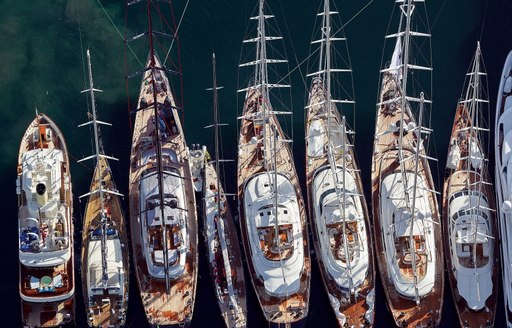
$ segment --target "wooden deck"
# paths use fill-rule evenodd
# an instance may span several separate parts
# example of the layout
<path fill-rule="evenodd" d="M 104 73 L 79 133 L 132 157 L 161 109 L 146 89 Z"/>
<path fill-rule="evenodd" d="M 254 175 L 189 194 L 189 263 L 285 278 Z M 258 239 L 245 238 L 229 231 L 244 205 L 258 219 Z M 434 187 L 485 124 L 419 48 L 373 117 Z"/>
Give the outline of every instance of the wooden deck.
<path fill-rule="evenodd" d="M 306 170 L 309 217 L 313 233 L 313 240 L 323 283 L 327 293 L 339 300 L 340 304 L 338 311 L 345 315 L 346 319 L 345 325 L 349 327 L 368 327 L 372 325 L 375 312 L 371 313 L 370 321 L 365 315 L 369 309 L 366 298 L 370 293 L 374 292 L 374 280 L 375 272 L 372 242 L 372 234 L 369 222 L 369 213 L 367 207 L 357 161 L 352 147 L 348 147 L 345 154 L 342 149 L 335 157 L 336 165 L 343 165 L 341 156 L 345 156 L 345 165 L 347 170 L 351 170 L 359 192 L 366 227 L 367 245 L 363 245 L 369 250 L 368 273 L 365 280 L 358 288 L 357 296 L 341 289 L 330 276 L 320 256 L 321 250 L 319 233 L 314 222 L 314 203 L 312 189 L 314 174 L 320 168 L 329 164 L 326 152 L 328 144 L 328 137 L 325 133 L 323 144 L 324 156 L 318 157 L 309 156 L 306 151 Z M 306 150 L 308 145 L 308 131 L 313 120 L 319 120 L 321 126 L 328 127 L 328 109 L 330 112 L 330 120 L 337 128 L 341 127 L 342 122 L 340 114 L 335 107 L 329 108 L 321 103 L 325 101 L 326 96 L 323 84 L 319 79 L 313 85 L 310 91 L 309 109 L 306 120 Z M 340 248 L 342 235 L 342 227 L 335 227 L 340 228 L 335 243 L 332 247 L 335 257 L 339 257 L 337 252 Z M 342 134 L 346 145 L 352 144 L 347 135 Z"/>
<path fill-rule="evenodd" d="M 287 324 L 300 321 L 306 317 L 309 305 L 309 294 L 311 263 L 309 252 L 305 208 L 291 152 L 288 144 L 278 141 L 284 139 L 284 134 L 275 115 L 267 112 L 268 123 L 264 124 L 258 123 L 255 115 L 261 115 L 262 105 L 259 89 L 250 89 L 247 93 L 244 106 L 240 132 L 239 143 L 237 180 L 238 184 L 238 198 L 241 232 L 248 268 L 257 297 L 266 319 L 272 324 Z M 273 165 L 275 157 L 276 171 L 286 176 L 293 184 L 297 197 L 303 241 L 304 266 L 300 280 L 300 287 L 298 292 L 287 297 L 274 297 L 267 294 L 262 280 L 256 276 L 251 258 L 252 254 L 244 209 L 244 187 L 249 178 L 259 173 L 267 171 L 263 158 L 268 159 Z M 274 153 L 273 148 L 274 134 L 273 127 L 277 130 L 278 145 Z M 266 139 L 261 142 L 253 142 L 253 137 L 261 138 L 264 127 Z M 265 104 L 267 111 L 271 110 L 270 104 Z M 263 151 L 267 153 L 263 157 Z"/>
<path fill-rule="evenodd" d="M 493 249 L 494 254 L 492 260 L 494 264 L 492 276 L 492 285 L 493 291 L 485 303 L 485 308 L 479 311 L 475 311 L 469 308 L 465 299 L 460 296 L 457 287 L 457 281 L 454 274 L 450 243 L 449 228 L 450 222 L 448 204 L 449 197 L 455 193 L 464 190 L 474 190 L 478 188 L 475 184 L 479 181 L 484 181 L 481 192 L 485 195 L 491 208 L 495 210 L 495 199 L 494 192 L 488 170 L 485 164 L 482 170 L 477 170 L 473 169 L 468 173 L 466 169 L 469 164 L 465 157 L 469 156 L 467 139 L 468 139 L 470 132 L 460 133 L 459 131 L 472 125 L 467 108 L 463 105 L 458 105 L 456 112 L 450 140 L 455 139 L 459 141 L 461 158 L 456 169 L 452 169 L 446 168 L 445 174 L 443 198 L 443 215 L 442 219 L 443 223 L 446 258 L 447 265 L 452 294 L 459 317 L 460 323 L 462 327 L 492 327 L 494 324 L 498 296 L 499 274 L 500 270 L 499 263 L 499 244 L 495 238 Z M 497 238 L 498 234 L 497 228 L 498 224 L 495 212 L 490 211 L 490 218 L 492 230 L 491 235 Z M 485 265 L 488 260 L 483 258 L 482 250 L 477 251 L 477 265 Z M 472 257 L 463 259 L 463 265 L 469 267 L 473 267 Z"/>
<path fill-rule="evenodd" d="M 380 215 L 381 201 L 380 192 L 382 179 L 391 174 L 400 172 L 398 158 L 399 154 L 398 149 L 399 131 L 389 131 L 392 126 L 400 127 L 400 116 L 403 109 L 405 126 L 410 122 L 417 123 L 408 108 L 402 109 L 400 100 L 379 106 L 376 116 L 376 125 L 372 166 L 372 201 L 375 235 L 375 247 L 380 273 L 389 307 L 398 326 L 403 327 L 418 327 L 437 326 L 440 321 L 443 302 L 444 280 L 444 255 L 442 243 L 442 237 L 437 199 L 432 192 L 427 192 L 428 200 L 432 214 L 435 244 L 435 283 L 431 292 L 421 299 L 419 306 L 413 300 L 402 297 L 396 290 L 387 267 Z M 383 77 L 381 94 L 379 102 L 387 101 L 401 96 L 392 73 L 385 73 Z M 427 189 L 434 190 L 434 186 L 428 162 L 424 158 L 420 158 L 418 172 L 422 176 Z M 414 154 L 416 147 L 416 133 L 404 131 L 403 142 L 403 149 L 407 153 L 404 157 Z M 406 170 L 414 172 L 414 164 L 412 160 L 405 161 Z M 425 156 L 425 149 L 420 147 L 420 153 Z M 400 260 L 395 256 L 396 261 Z"/>
<path fill-rule="evenodd" d="M 90 273 L 86 271 L 89 266 L 87 254 L 89 249 L 89 243 L 91 239 L 91 234 L 94 229 L 101 227 L 101 205 L 99 192 L 90 196 L 85 210 L 82 238 L 82 287 L 86 312 L 88 316 L 89 323 L 95 327 L 119 327 L 124 325 L 128 303 L 129 277 L 129 257 L 127 233 L 124 215 L 121 204 L 120 196 L 104 193 L 104 205 L 107 212 L 108 224 L 117 231 L 121 245 L 122 255 L 122 265 L 125 276 L 123 287 L 124 291 L 123 295 L 111 294 L 106 290 L 103 295 L 88 295 L 87 281 L 90 279 Z M 96 166 L 90 188 L 91 191 L 99 189 L 99 174 L 103 183 L 103 188 L 112 191 L 117 192 L 108 161 L 104 158 L 100 157 Z"/>
<path fill-rule="evenodd" d="M 133 132 L 129 186 L 129 202 L 132 249 L 136 274 L 142 300 L 148 321 L 152 326 L 177 325 L 189 326 L 193 313 L 197 279 L 197 220 L 194 191 L 188 160 L 188 154 L 179 116 L 167 77 L 159 70 L 150 70 L 144 73 Z M 185 200 L 186 225 L 189 242 L 184 273 L 178 279 L 170 280 L 170 293 L 166 294 L 165 280 L 152 277 L 148 271 L 145 255 L 149 250 L 143 248 L 143 244 L 140 219 L 139 196 L 139 190 L 140 180 L 143 172 L 156 166 L 156 162 L 151 161 L 145 164 L 141 162 L 143 152 L 155 148 L 156 142 L 156 124 L 164 124 L 165 128 L 160 130 L 161 146 L 162 150 L 168 149 L 175 152 L 177 163 L 169 162 L 163 165 L 171 168 L 175 168 L 183 179 Z M 155 121 L 154 108 L 155 96 L 159 107 L 163 110 Z M 155 57 L 156 67 L 161 65 Z"/>

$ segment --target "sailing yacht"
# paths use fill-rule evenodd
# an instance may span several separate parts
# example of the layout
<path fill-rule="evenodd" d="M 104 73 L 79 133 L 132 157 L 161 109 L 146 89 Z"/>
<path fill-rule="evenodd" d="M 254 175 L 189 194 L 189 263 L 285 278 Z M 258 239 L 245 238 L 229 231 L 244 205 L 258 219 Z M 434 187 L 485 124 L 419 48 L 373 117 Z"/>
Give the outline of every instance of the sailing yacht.
<path fill-rule="evenodd" d="M 147 0 L 148 30 L 146 34 L 149 38 L 149 54 L 142 73 L 142 79 L 133 128 L 133 132 L 129 179 L 129 203 L 132 250 L 136 275 L 141 297 L 148 321 L 151 326 L 189 326 L 193 314 L 197 277 L 197 219 L 193 185 L 190 169 L 187 149 L 178 111 L 169 81 L 166 75 L 167 69 L 159 59 L 153 46 L 156 36 L 161 36 L 163 32 L 153 30 L 153 11 L 161 13 L 161 4 Z M 167 21 L 160 24 L 166 27 Z"/>
<path fill-rule="evenodd" d="M 512 291 L 510 287 L 512 282 L 512 256 L 511 252 L 512 248 L 512 214 L 512 135 L 512 50 L 506 58 L 500 80 L 500 84 L 497 97 L 495 129 L 495 170 L 496 192 L 497 207 L 499 215 L 500 233 L 502 260 L 502 271 L 503 287 L 505 303 L 505 311 L 507 326 L 512 328 Z"/>
<path fill-rule="evenodd" d="M 129 263 L 127 232 L 120 199 L 122 195 L 117 191 L 109 164 L 108 159 L 118 160 L 104 154 L 100 136 L 99 124 L 110 125 L 97 119 L 94 92 L 101 91 L 94 88 L 93 84 L 90 53 L 87 49 L 87 60 L 89 76 L 89 88 L 83 92 L 90 92 L 92 113 L 90 113 L 92 120 L 79 126 L 92 126 L 94 141 L 95 154 L 82 160 L 95 159 L 96 165 L 89 193 L 80 197 L 89 197 L 86 207 L 83 226 L 81 263 L 82 275 L 82 287 L 88 323 L 90 327 L 121 327 L 125 324 L 128 301 Z"/>
<path fill-rule="evenodd" d="M 443 195 L 443 225 L 447 264 L 452 292 L 462 327 L 493 327 L 496 308 L 499 264 L 498 257 L 497 229 L 494 206 L 494 194 L 488 170 L 484 134 L 489 131 L 482 125 L 487 121 L 482 117 L 489 101 L 481 98 L 486 94 L 486 81 L 482 63 L 480 47 L 478 43 L 471 69 L 468 75 L 469 79 L 463 99 L 458 103 L 449 146 Z"/>
<path fill-rule="evenodd" d="M 204 226 L 206 237 L 208 253 L 208 261 L 214 285 L 218 303 L 221 309 L 221 313 L 228 328 L 243 327 L 247 326 L 246 288 L 240 246 L 234 220 L 227 201 L 227 196 L 224 192 L 219 175 L 221 171 L 219 163 L 226 160 L 220 159 L 220 141 L 219 128 L 222 124 L 218 122 L 218 114 L 217 90 L 222 87 L 217 87 L 215 53 L 212 57 L 213 73 L 213 100 L 214 122 L 211 126 L 214 130 L 215 155 L 213 162 L 207 159 L 204 166 L 203 209 L 205 222 Z"/>
<path fill-rule="evenodd" d="M 347 89 L 333 84 L 333 80 L 341 80 L 340 75 L 351 75 L 351 69 L 333 67 L 333 55 L 339 53 L 334 48 L 336 42 L 345 41 L 345 38 L 336 36 L 337 28 L 333 26 L 331 16 L 339 14 L 330 9 L 330 0 L 325 0 L 322 12 L 318 14 L 322 19 L 320 38 L 312 42 L 313 45 L 319 44 L 319 57 L 317 71 L 307 75 L 312 77 L 308 103 L 306 107 L 306 170 L 309 214 L 312 221 L 313 239 L 322 278 L 332 307 L 340 327 L 354 327 L 371 326 L 374 316 L 374 267 L 369 216 L 358 166 L 349 136 L 351 132 L 347 126 L 345 118 L 340 115 L 336 106 L 354 106 L 353 95 L 344 95 L 344 100 L 332 98 L 336 87 L 342 90 Z"/>
<path fill-rule="evenodd" d="M 74 298 L 75 284 L 74 280 L 73 227 L 72 214 L 73 208 L 70 169 L 67 148 L 62 134 L 55 123 L 47 115 L 38 113 L 27 129 L 21 141 L 18 158 L 16 188 L 18 199 L 19 259 L 19 288 L 21 300 L 22 318 L 23 327 L 58 327 L 74 322 Z"/>
<path fill-rule="evenodd" d="M 267 43 L 281 37 L 266 34 L 266 21 L 274 17 L 264 13 L 265 0 L 259 0 L 258 16 L 250 18 L 257 21 L 258 36 L 247 40 L 243 43 L 256 43 L 256 60 L 239 65 L 254 67 L 254 76 L 249 86 L 239 91 L 246 93 L 243 109 L 238 147 L 237 177 L 239 209 L 242 238 L 248 267 L 254 288 L 265 318 L 272 325 L 289 325 L 301 322 L 306 316 L 308 311 L 311 262 L 309 251 L 305 209 L 289 143 L 282 130 L 276 115 L 282 112 L 274 111 L 270 99 L 270 91 L 287 85 L 269 83 L 267 65 L 287 62 L 282 59 L 267 58 Z"/>
<path fill-rule="evenodd" d="M 423 31 L 421 25 L 426 20 L 418 19 L 414 21 L 415 30 L 411 29 L 413 18 L 423 13 L 425 1 L 398 0 L 400 19 L 399 31 L 386 37 L 396 40 L 390 65 L 381 71 L 382 75 L 379 103 L 377 104 L 376 125 L 372 164 L 372 200 L 375 235 L 375 248 L 381 276 L 389 306 L 397 326 L 419 327 L 438 325 L 441 317 L 444 283 L 443 250 L 439 211 L 425 147 L 423 136 L 429 134 L 431 130 L 423 126 L 424 116 L 431 102 L 427 97 L 431 96 L 428 89 L 416 84 L 421 81 L 425 85 L 430 85 L 431 76 L 430 59 L 430 35 L 426 26 Z"/>

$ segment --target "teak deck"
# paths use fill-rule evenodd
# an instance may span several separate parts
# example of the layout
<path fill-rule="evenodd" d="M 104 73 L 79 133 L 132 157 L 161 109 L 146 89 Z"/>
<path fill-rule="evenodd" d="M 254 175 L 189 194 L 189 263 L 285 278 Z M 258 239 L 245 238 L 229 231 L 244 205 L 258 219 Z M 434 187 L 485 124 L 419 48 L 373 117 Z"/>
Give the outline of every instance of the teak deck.
<path fill-rule="evenodd" d="M 155 56 L 155 68 L 149 69 L 144 73 L 133 132 L 129 186 L 130 210 L 130 222 L 132 249 L 136 274 L 142 300 L 148 321 L 153 326 L 177 325 L 188 326 L 191 321 L 193 312 L 197 279 L 197 218 L 193 186 L 188 159 L 188 154 L 179 116 L 170 87 L 169 82 L 163 71 L 159 70 L 160 64 Z M 150 161 L 144 165 L 141 161 L 143 151 L 150 149 L 155 149 L 156 131 L 155 124 L 159 124 L 160 120 L 154 118 L 154 95 L 155 91 L 158 105 L 163 107 L 166 98 L 170 99 L 170 117 L 159 117 L 165 120 L 166 130 L 161 132 L 161 148 L 173 150 L 176 154 L 178 163 L 165 163 L 165 165 L 176 168 L 179 172 L 184 184 L 185 203 L 187 215 L 186 225 L 189 241 L 189 247 L 186 257 L 185 271 L 178 279 L 170 281 L 170 294 L 166 293 L 165 280 L 152 277 L 148 271 L 145 256 L 146 251 L 143 246 L 139 208 L 139 188 L 142 173 L 146 170 L 155 167 L 156 163 Z M 152 59 L 150 54 L 147 67 Z M 153 75 L 159 74 L 158 79 Z M 145 101 L 146 107 L 142 106 Z"/>

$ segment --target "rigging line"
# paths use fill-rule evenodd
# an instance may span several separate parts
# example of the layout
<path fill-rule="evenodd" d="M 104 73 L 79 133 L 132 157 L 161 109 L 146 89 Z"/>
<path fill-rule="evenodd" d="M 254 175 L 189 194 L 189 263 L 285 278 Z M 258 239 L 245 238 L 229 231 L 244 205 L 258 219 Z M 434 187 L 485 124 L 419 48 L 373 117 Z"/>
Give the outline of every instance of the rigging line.
<path fill-rule="evenodd" d="M 117 32 L 120 36 L 123 41 L 130 50 L 142 68 L 144 65 L 140 60 L 128 43 L 127 43 L 125 38 L 120 31 L 102 4 L 100 0 L 97 0 L 98 3 L 109 20 L 114 27 Z"/>
<path fill-rule="evenodd" d="M 80 18 L 78 6 L 78 0 L 75 0 L 75 4 L 77 19 L 77 21 L 79 36 L 81 50 L 80 55 L 81 53 L 81 59 L 83 74 L 83 86 L 85 90 L 87 87 L 86 83 L 86 79 L 85 62 L 83 54 L 84 53 L 83 44 L 83 40 L 82 35 Z M 87 96 L 86 98 L 87 104 L 87 108 L 89 108 L 89 100 Z"/>
<path fill-rule="evenodd" d="M 289 73 L 285 75 L 276 83 L 280 83 L 287 78 L 297 69 L 302 65 L 309 59 L 317 52 L 319 48 L 318 48 L 312 52 L 303 60 L 299 63 L 298 63 L 296 67 L 289 71 Z M 339 33 L 341 31 L 354 19 L 362 13 L 374 0 L 371 0 L 362 8 L 350 19 L 344 24 L 335 32 L 333 34 Z"/>
<path fill-rule="evenodd" d="M 317 48 L 317 49 L 310 53 L 310 55 L 308 56 L 297 65 L 296 67 L 289 71 L 289 73 L 283 76 L 277 83 L 278 84 L 279 84 L 285 80 L 287 78 L 296 70 L 315 54 L 317 51 L 318 53 L 319 48 Z"/>
<path fill-rule="evenodd" d="M 68 155 L 74 162 L 79 164 L 91 172 L 94 172 L 94 168 L 92 168 L 87 165 L 83 162 L 80 161 L 80 158 L 77 157 L 72 154 L 73 153 L 68 152 Z"/>
<path fill-rule="evenodd" d="M 177 35 L 182 22 L 185 14 L 187 10 L 190 0 L 187 0 L 186 4 L 177 26 L 175 31 L 174 33 L 174 37 Z M 170 46 L 165 57 L 162 65 L 165 66 L 166 63 L 168 58 L 169 58 L 170 52 L 174 44 L 175 38 L 174 38 L 173 38 Z"/>
<path fill-rule="evenodd" d="M 482 26 L 481 28 L 479 40 L 483 40 L 482 39 L 485 23 L 487 13 L 488 5 L 489 1 L 487 0 L 485 4 L 485 8 L 484 10 Z"/>
<path fill-rule="evenodd" d="M 431 31 L 432 30 L 436 23 L 443 10 L 443 9 L 447 2 L 447 0 L 444 0 L 443 4 L 442 4 L 440 9 L 439 10 L 430 27 Z"/>
<path fill-rule="evenodd" d="M 363 12 L 374 0 L 371 0 L 361 9 L 350 19 L 337 30 L 334 34 L 338 33 L 344 29 L 349 23 Z"/>
<path fill-rule="evenodd" d="M 291 115 L 290 122 L 291 136 L 291 140 L 294 140 L 294 135 L 293 112 L 293 100 L 291 88 L 289 89 L 290 101 L 290 109 Z M 297 54 L 293 45 L 291 34 L 286 20 L 284 17 L 284 24 L 292 50 L 295 61 L 295 63 L 298 63 L 298 59 Z M 305 88 L 307 90 L 306 78 L 305 77 L 302 71 L 298 65 L 299 72 Z M 279 1 L 280 8 L 282 12 L 285 12 L 281 1 Z M 287 57 L 286 49 L 285 47 L 284 52 L 285 57 Z M 279 31 L 279 26 L 278 29 Z"/>
<path fill-rule="evenodd" d="M 348 43 L 348 38 L 343 29 L 343 34 L 346 38 L 345 44 L 346 56 L 346 60 L 341 54 L 341 52 L 335 51 L 338 52 L 344 62 L 347 61 L 346 63 L 351 71 L 350 76 L 351 90 L 345 90 L 345 86 L 340 82 L 338 83 L 347 95 L 350 96 L 354 103 L 351 108 L 353 117 L 352 118 L 352 131 L 356 132 L 356 115 L 357 113 L 356 108 L 355 89 L 353 69 L 351 60 L 350 51 Z M 343 24 L 343 21 L 341 21 L 342 27 L 338 30 L 342 30 L 344 26 L 345 26 L 352 20 L 357 16 L 353 16 L 347 23 Z M 354 144 L 355 142 L 355 132 L 349 140 Z M 347 113 L 343 114 L 343 108 L 344 107 L 340 106 L 340 111 L 345 118 Z M 370 5 L 373 0 L 371 0 L 368 4 L 359 11 L 360 12 Z M 338 11 L 336 6 L 334 3 L 335 10 Z M 344 125 L 344 129 L 347 127 Z M 336 32 L 339 33 L 340 31 Z"/>
<path fill-rule="evenodd" d="M 83 72 L 83 85 L 84 89 L 87 89 L 87 76 L 86 72 L 85 67 L 84 51 L 82 34 L 80 17 L 78 5 L 78 0 L 75 0 L 75 4 L 77 20 L 78 30 L 79 34 L 80 46 L 81 52 L 80 50 L 82 68 Z M 91 105 L 89 102 L 89 99 L 86 95 L 85 99 L 86 99 L 87 112 L 87 116 L 89 116 L 89 109 Z M 85 164 L 83 162 L 83 166 L 88 168 Z M 91 149 L 93 143 L 91 141 Z"/>
<path fill-rule="evenodd" d="M 298 59 L 297 54 L 293 45 L 293 43 L 294 42 L 290 42 L 291 46 L 295 61 L 296 64 L 298 64 Z M 291 34 L 287 23 L 285 18 L 284 20 L 284 24 L 288 37 L 289 40 L 291 41 Z M 307 88 L 306 80 L 301 70 L 300 69 L 300 65 L 298 65 L 300 76 L 303 82 L 305 87 Z M 284 12 L 285 12 L 281 1 L 279 1 L 281 11 Z M 286 56 L 286 52 L 285 50 L 285 54 Z"/>

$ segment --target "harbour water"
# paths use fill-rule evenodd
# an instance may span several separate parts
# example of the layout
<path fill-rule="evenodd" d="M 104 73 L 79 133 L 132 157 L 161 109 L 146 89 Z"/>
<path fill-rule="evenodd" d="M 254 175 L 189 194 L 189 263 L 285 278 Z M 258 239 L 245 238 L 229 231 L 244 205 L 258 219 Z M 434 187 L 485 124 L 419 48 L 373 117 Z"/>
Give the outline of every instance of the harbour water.
<path fill-rule="evenodd" d="M 125 27 L 125 1 L 54 0 L 10 3 L 0 13 L 0 117 L 0 180 L 4 226 L 1 232 L 4 247 L 2 254 L 4 269 L 0 270 L 0 286 L 4 313 L 0 327 L 17 327 L 21 325 L 18 289 L 17 210 L 15 188 L 17 153 L 20 140 L 36 109 L 49 115 L 63 131 L 70 152 L 73 191 L 76 196 L 85 193 L 90 183 L 92 164 L 79 164 L 75 161 L 91 153 L 91 139 L 86 129 L 76 129 L 77 125 L 86 121 L 87 98 L 79 92 L 85 88 L 84 56 L 86 47 L 91 49 L 95 86 L 105 91 L 96 97 L 100 119 L 114 123 L 112 129 L 102 129 L 106 152 L 119 158 L 120 162 L 111 164 L 119 190 L 127 194 L 128 162 L 131 142 L 130 119 L 127 104 L 125 74 L 141 68 L 130 64 L 126 69 L 123 35 L 134 35 L 144 31 L 145 24 L 128 31 Z M 494 122 L 494 104 L 503 62 L 512 45 L 512 3 L 508 0 L 426 0 L 432 34 L 433 80 L 432 127 L 435 131 L 430 141 L 430 154 L 438 158 L 440 162 L 431 164 L 437 188 L 441 189 L 448 140 L 456 104 L 462 90 L 465 75 L 478 39 L 481 45 L 488 75 L 491 122 Z M 187 7 L 179 32 L 183 73 L 184 128 L 187 142 L 210 145 L 210 133 L 202 129 L 211 122 L 211 94 L 204 90 L 211 86 L 211 53 L 215 51 L 217 58 L 217 81 L 226 88 L 220 91 L 219 100 L 222 120 L 231 124 L 222 131 L 224 158 L 236 158 L 238 129 L 237 117 L 241 111 L 243 97 L 236 94 L 240 48 L 249 18 L 256 4 L 255 0 L 229 1 L 181 1 L 175 3 L 176 21 Z M 362 171 L 365 189 L 369 200 L 371 150 L 374 131 L 374 121 L 383 43 L 394 1 L 390 0 L 336 1 L 342 20 L 349 23 L 345 26 L 354 73 L 356 108 L 355 123 L 356 135 L 355 148 Z M 307 57 L 314 22 L 321 0 L 268 0 L 286 42 L 290 67 L 294 68 Z M 304 105 L 307 88 L 302 80 L 307 68 L 303 65 L 292 72 L 294 157 L 299 179 L 304 183 Z M 197 297 L 192 327 L 223 327 L 206 266 L 204 248 L 201 243 L 200 268 Z M 306 327 L 335 327 L 335 322 L 315 263 L 312 274 L 310 307 Z M 134 277 L 132 273 L 127 327 L 143 327 L 147 325 Z M 394 323 L 386 308 L 383 291 L 379 284 L 377 292 L 376 327 L 388 327 Z M 447 279 L 441 327 L 452 327 L 458 324 Z M 264 327 L 265 323 L 251 287 L 249 284 L 249 327 Z M 82 214 L 86 203 L 75 198 L 75 245 L 78 270 Z M 76 284 L 77 327 L 87 327 L 80 284 Z M 235 166 L 226 165 L 226 190 L 233 191 L 235 187 Z M 504 326 L 502 298 L 500 294 L 496 326 Z M 139 81 L 131 81 L 131 99 L 136 99 Z M 128 63 L 136 62 L 132 53 L 126 52 Z M 144 23 L 145 11 L 140 6 L 140 22 Z"/>

